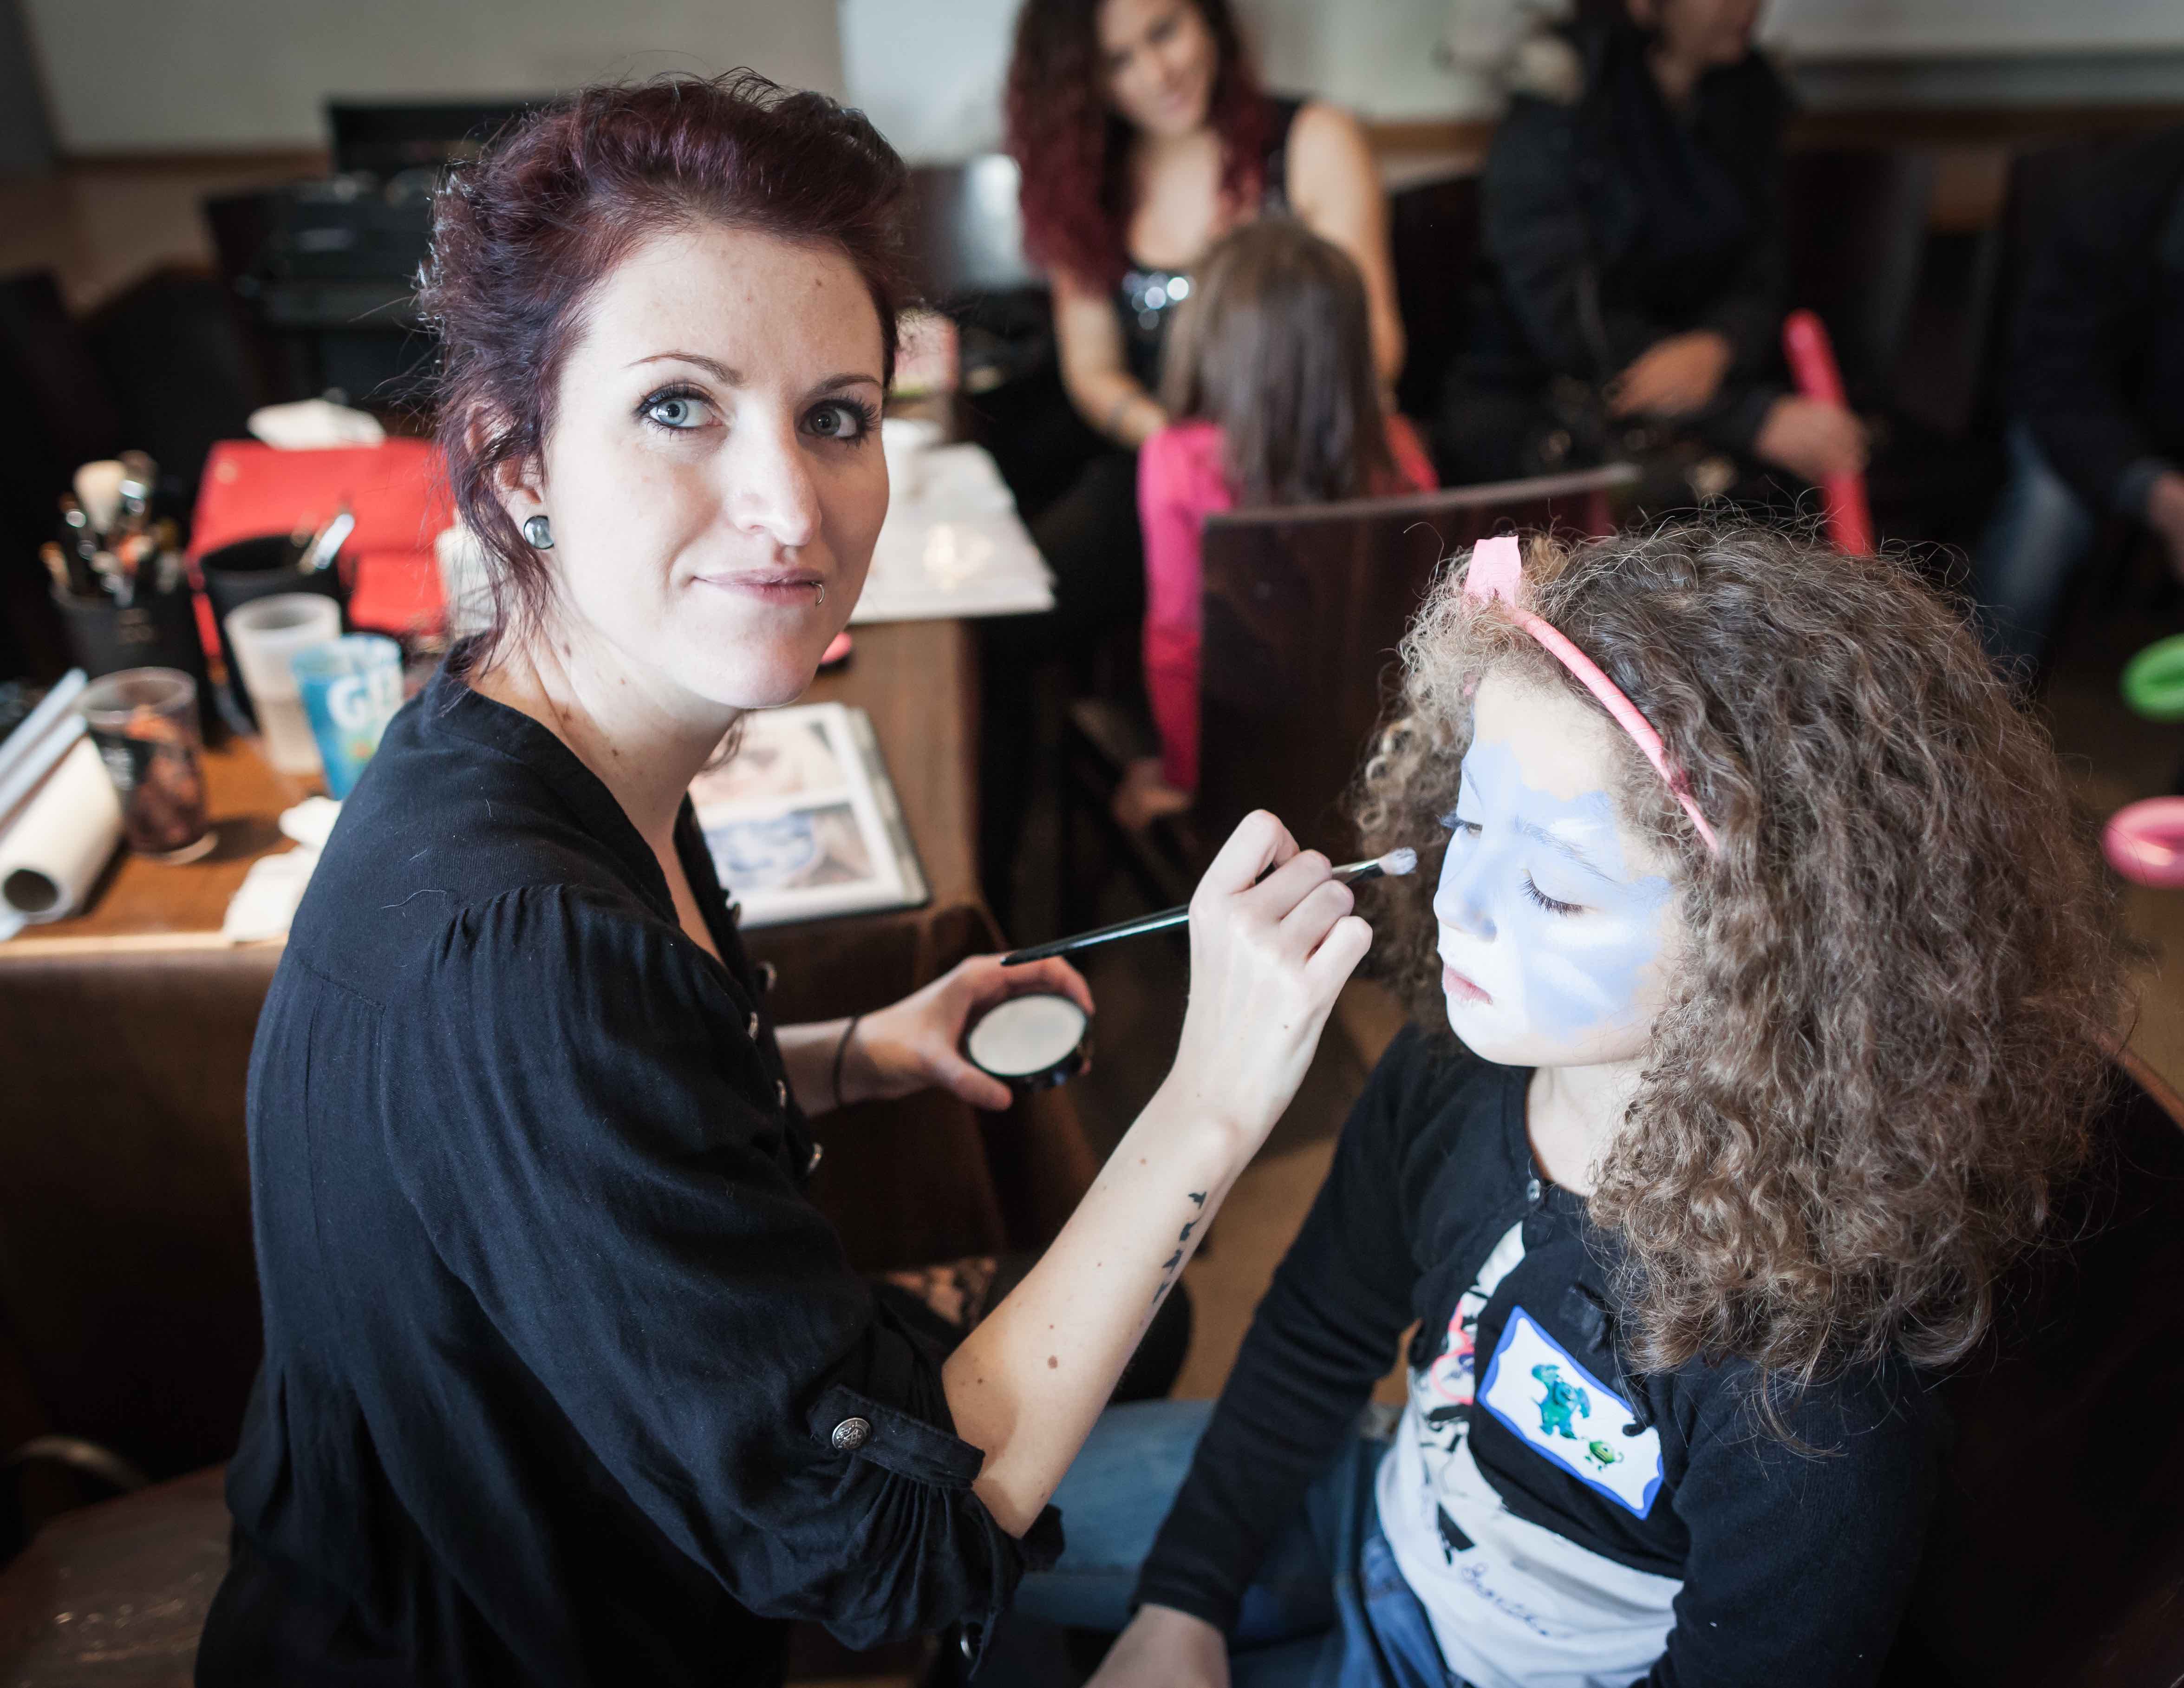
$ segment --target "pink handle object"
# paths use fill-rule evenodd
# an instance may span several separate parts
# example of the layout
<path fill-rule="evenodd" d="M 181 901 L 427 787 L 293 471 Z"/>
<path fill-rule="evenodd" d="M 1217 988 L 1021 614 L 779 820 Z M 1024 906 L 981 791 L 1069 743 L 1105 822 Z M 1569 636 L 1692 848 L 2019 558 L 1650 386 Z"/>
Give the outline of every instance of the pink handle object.
<path fill-rule="evenodd" d="M 1613 680 L 1552 623 L 1517 603 L 1522 570 L 1521 543 L 1513 536 L 1500 536 L 1475 543 L 1462 590 L 1467 599 L 1480 602 L 1499 601 L 1514 620 L 1576 678 L 1634 741 L 1669 786 L 1712 854 L 1720 854 L 1719 839 L 1692 796 L 1685 774 L 1670 757 L 1658 733 Z"/>
<path fill-rule="evenodd" d="M 2184 797 L 2170 796 L 2145 800 L 2127 806 L 2111 817 L 2103 836 L 2103 852 L 2111 866 L 2122 876 L 2139 884 L 2159 889 L 2184 889 Z"/>
<path fill-rule="evenodd" d="M 1847 408 L 1846 395 L 1829 335 L 1820 319 L 1808 309 L 1790 312 L 1782 327 L 1785 355 L 1800 392 L 1807 398 Z M 1863 473 L 1828 476 L 1823 483 L 1829 536 L 1838 550 L 1852 556 L 1869 555 L 1874 548 L 1874 530 Z"/>

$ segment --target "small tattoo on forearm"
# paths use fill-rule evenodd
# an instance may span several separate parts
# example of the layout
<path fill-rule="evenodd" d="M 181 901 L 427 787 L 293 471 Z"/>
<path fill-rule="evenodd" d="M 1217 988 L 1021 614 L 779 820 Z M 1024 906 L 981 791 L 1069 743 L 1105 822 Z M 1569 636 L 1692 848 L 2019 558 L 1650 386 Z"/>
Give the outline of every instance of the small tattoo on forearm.
<path fill-rule="evenodd" d="M 1190 1200 L 1200 1208 L 1202 1209 L 1207 1199 L 1207 1193 L 1200 1192 L 1198 1193 L 1187 1193 Z"/>

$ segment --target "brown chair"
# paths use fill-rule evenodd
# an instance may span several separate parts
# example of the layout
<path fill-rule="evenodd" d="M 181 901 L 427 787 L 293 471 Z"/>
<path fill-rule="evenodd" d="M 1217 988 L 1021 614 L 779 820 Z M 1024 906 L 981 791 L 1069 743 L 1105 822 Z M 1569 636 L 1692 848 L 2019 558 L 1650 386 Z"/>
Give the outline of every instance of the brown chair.
<path fill-rule="evenodd" d="M 1411 495 L 1213 514 L 1205 523 L 1201 782 L 1193 811 L 1179 821 L 1133 833 L 1114 823 L 1109 804 L 1128 763 L 1151 750 L 1148 729 L 1128 709 L 1102 699 L 1072 705 L 1063 742 L 1060 907 L 1065 931 L 1085 924 L 1111 869 L 1119 868 L 1151 905 L 1184 902 L 1212 849 L 1252 808 L 1272 809 L 1305 844 L 1339 854 L 1350 840 L 1337 808 L 1376 725 L 1396 649 L 1440 560 L 1484 536 L 1515 530 L 1610 533 L 1636 472 L 1620 464 L 1580 472 Z"/>
<path fill-rule="evenodd" d="M 1401 637 L 1442 560 L 1485 536 L 1517 530 L 1602 535 L 1615 529 L 1620 495 L 1637 483 L 1635 471 L 1619 465 L 1570 474 L 1294 511 L 1217 513 L 1205 532 L 1201 777 L 1195 816 L 1216 839 L 1255 808 L 1272 808 L 1305 845 L 1340 854 L 1352 843 L 1338 805 L 1376 729 Z"/>
<path fill-rule="evenodd" d="M 2184 1677 L 2184 1098 L 2127 1052 L 2098 1126 L 2088 1173 L 2059 1205 L 2059 1234 L 2074 1240 L 2035 1261 L 2012 1282 L 1996 1339 L 1943 1384 L 1957 1438 L 1911 1604 L 1882 1680 L 1895 1688 L 2170 1688 Z"/>

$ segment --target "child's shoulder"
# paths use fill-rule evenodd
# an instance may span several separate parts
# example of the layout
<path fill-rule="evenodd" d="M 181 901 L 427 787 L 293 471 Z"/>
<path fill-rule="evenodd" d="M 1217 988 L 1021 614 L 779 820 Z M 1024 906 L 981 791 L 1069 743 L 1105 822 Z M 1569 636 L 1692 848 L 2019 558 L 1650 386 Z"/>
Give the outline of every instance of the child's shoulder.
<path fill-rule="evenodd" d="M 1524 1071 L 1483 1060 L 1444 1030 L 1429 1030 L 1413 1023 L 1399 1031 L 1374 1068 L 1360 1104 L 1395 1154 L 1403 1159 L 1444 1154 L 1458 1139 L 1474 1133 L 1506 1134 L 1512 1091 L 1523 1085 Z"/>

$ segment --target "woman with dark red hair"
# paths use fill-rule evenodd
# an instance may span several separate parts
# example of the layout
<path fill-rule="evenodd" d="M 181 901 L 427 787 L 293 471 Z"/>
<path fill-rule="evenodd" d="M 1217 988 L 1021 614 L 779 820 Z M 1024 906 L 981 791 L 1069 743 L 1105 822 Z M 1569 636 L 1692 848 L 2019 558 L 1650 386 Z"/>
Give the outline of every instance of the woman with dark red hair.
<path fill-rule="evenodd" d="M 1171 419 L 1157 397 L 1162 350 L 1176 305 L 1190 295 L 1192 268 L 1221 235 L 1262 215 L 1290 215 L 1347 254 L 1364 277 L 1377 373 L 1390 388 L 1404 359 L 1383 192 L 1362 128 L 1349 113 L 1323 102 L 1272 98 L 1261 91 L 1227 0 L 1027 0 L 1019 15 L 1006 94 L 1008 146 L 1021 167 L 1025 249 L 1050 276 L 1063 383 L 1077 411 L 1106 444 L 1070 489 L 1034 519 L 1034 534 L 1056 579 L 1054 612 L 984 624 L 983 864 L 989 892 L 1004 909 L 1031 745 L 1030 675 L 1045 661 L 1089 649 L 1114 628 L 1135 624 L 1145 608 L 1134 451 Z"/>
<path fill-rule="evenodd" d="M 1173 1071 L 1045 1255 L 972 1332 L 934 1333 L 919 1305 L 866 1283 L 805 1190 L 821 1155 L 807 1121 L 843 1104 L 939 1087 L 988 1109 L 1009 1093 L 958 1053 L 969 1018 L 1026 987 L 1090 998 L 1065 963 L 1011 970 L 978 958 L 902 1002 L 861 1017 L 777 1028 L 685 793 L 746 711 L 800 695 L 860 595 L 889 494 L 877 424 L 895 350 L 904 165 L 861 115 L 746 74 L 587 90 L 523 121 L 442 190 L 422 302 L 442 340 L 439 437 L 456 501 L 488 553 L 499 612 L 395 719 L 323 852 L 261 1014 L 249 1077 L 249 1147 L 265 1353 L 228 1483 L 234 1549 L 197 1662 L 200 1684 L 778 1683 L 787 1621 L 818 1622 L 851 1646 L 960 1625 L 966 1652 L 1059 1540 L 1048 1501 L 1209 1218 L 1295 1091 L 1336 992 L 1370 940 L 1344 886 L 1264 813 L 1242 823 L 1194 901 L 1192 998 Z"/>

